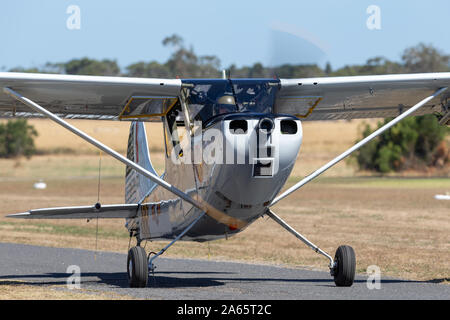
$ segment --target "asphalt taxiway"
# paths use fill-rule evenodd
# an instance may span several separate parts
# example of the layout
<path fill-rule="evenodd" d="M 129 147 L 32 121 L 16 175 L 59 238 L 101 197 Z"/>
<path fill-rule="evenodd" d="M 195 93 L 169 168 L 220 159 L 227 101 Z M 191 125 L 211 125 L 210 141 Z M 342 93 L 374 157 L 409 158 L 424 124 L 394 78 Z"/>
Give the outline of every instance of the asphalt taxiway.
<path fill-rule="evenodd" d="M 26 284 L 41 286 L 52 286 L 57 285 L 64 290 L 68 277 L 73 276 L 74 270 L 79 270 L 81 278 L 80 288 L 92 292 L 112 292 L 137 298 L 160 299 L 260 299 L 264 300 L 289 299 L 378 299 L 386 300 L 401 299 L 450 299 L 450 285 L 436 283 L 386 278 L 381 275 L 380 289 L 368 289 L 366 275 L 357 275 L 354 285 L 349 288 L 339 288 L 335 286 L 332 278 L 328 272 L 278 266 L 193 259 L 158 258 L 154 275 L 150 277 L 148 287 L 137 289 L 128 287 L 126 271 L 126 254 L 107 252 L 99 252 L 95 255 L 94 251 L 65 248 L 56 248 L 6 243 L 0 243 L 0 283 L 5 280 L 16 280 Z"/>

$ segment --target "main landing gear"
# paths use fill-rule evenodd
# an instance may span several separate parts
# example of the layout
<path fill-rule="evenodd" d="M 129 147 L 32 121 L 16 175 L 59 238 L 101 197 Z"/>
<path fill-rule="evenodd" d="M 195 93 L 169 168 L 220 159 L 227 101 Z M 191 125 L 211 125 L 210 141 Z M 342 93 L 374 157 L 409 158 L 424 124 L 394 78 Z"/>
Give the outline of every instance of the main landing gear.
<path fill-rule="evenodd" d="M 299 239 L 316 252 L 323 255 L 328 258 L 330 262 L 329 266 L 331 275 L 333 276 L 336 286 L 341 287 L 351 287 L 354 281 L 356 269 L 356 260 L 354 251 L 352 247 L 344 245 L 340 246 L 336 251 L 334 259 L 328 254 L 315 245 L 295 230 L 279 217 L 270 210 L 265 213 L 280 225 Z"/>
<path fill-rule="evenodd" d="M 354 281 L 356 269 L 356 260 L 354 251 L 352 247 L 344 245 L 340 246 L 336 251 L 334 259 L 328 254 L 316 246 L 295 230 L 271 211 L 267 210 L 267 215 L 297 237 L 316 252 L 323 255 L 328 258 L 330 262 L 329 266 L 331 274 L 337 287 L 351 287 Z M 170 243 L 159 252 L 154 254 L 151 258 L 147 256 L 145 250 L 139 246 L 140 240 L 137 246 L 131 248 L 128 253 L 127 264 L 127 274 L 130 287 L 135 288 L 143 288 L 147 286 L 149 272 L 153 272 L 155 268 L 153 261 L 167 250 L 172 245 L 187 233 L 187 232 L 196 222 L 202 218 L 204 214 L 201 214 L 198 218 L 193 221 L 189 226 Z"/>
<path fill-rule="evenodd" d="M 127 271 L 129 286 L 133 288 L 143 288 L 147 286 L 148 280 L 148 262 L 146 253 L 144 249 L 139 246 L 135 246 L 130 249 L 128 253 L 127 264 Z"/>
<path fill-rule="evenodd" d="M 138 288 L 142 288 L 147 286 L 148 280 L 148 276 L 149 272 L 153 272 L 155 268 L 153 261 L 162 254 L 171 246 L 185 235 L 199 220 L 205 216 L 205 212 L 202 212 L 199 216 L 192 221 L 180 234 L 167 245 L 157 253 L 152 253 L 154 254 L 151 258 L 149 253 L 147 257 L 145 250 L 139 245 L 141 241 L 138 238 L 138 245 L 130 249 L 128 253 L 127 264 L 127 271 L 128 279 L 130 287 Z"/>
<path fill-rule="evenodd" d="M 336 250 L 334 261 L 334 265 L 331 271 L 336 286 L 341 287 L 348 287 L 352 285 L 354 281 L 356 265 L 356 260 L 354 251 L 352 247 L 343 245 Z"/>

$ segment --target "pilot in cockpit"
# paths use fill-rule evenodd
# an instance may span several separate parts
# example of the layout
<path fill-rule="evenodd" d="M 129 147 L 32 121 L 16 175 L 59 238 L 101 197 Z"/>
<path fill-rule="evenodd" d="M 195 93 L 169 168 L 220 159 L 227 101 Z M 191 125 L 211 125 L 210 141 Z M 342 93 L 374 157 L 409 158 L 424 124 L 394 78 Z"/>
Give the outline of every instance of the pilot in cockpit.
<path fill-rule="evenodd" d="M 235 112 L 238 110 L 237 109 L 234 97 L 230 95 L 225 95 L 218 98 L 215 105 L 214 106 L 214 116 L 228 113 Z"/>

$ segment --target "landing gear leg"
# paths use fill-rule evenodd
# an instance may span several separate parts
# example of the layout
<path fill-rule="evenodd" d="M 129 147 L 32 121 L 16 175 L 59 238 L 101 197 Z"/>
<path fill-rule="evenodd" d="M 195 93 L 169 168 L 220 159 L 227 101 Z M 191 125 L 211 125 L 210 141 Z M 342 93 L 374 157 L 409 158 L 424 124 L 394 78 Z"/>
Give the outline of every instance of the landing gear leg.
<path fill-rule="evenodd" d="M 144 248 L 141 247 L 140 244 L 142 240 L 137 237 L 137 246 L 131 248 L 128 253 L 127 264 L 127 271 L 128 279 L 130 287 L 137 288 L 142 288 L 147 286 L 149 272 L 153 273 L 156 267 L 153 263 L 154 260 L 161 255 L 171 246 L 185 235 L 205 214 L 203 211 L 191 224 L 187 227 L 171 242 L 157 253 L 152 252 L 147 256 Z M 154 254 L 151 258 L 151 254 Z"/>
<path fill-rule="evenodd" d="M 149 253 L 148 262 L 148 266 L 147 268 L 148 272 L 152 272 L 153 273 L 156 267 L 153 263 L 153 261 L 161 255 L 171 246 L 176 242 L 182 238 L 201 218 L 205 215 L 205 212 L 203 212 L 188 226 L 172 241 L 157 253 L 153 253 L 155 254 L 150 258 L 150 254 Z"/>
<path fill-rule="evenodd" d="M 351 286 L 354 280 L 356 268 L 356 262 L 354 250 L 349 246 L 341 246 L 337 249 L 334 261 L 331 256 L 318 247 L 303 236 L 270 210 L 267 210 L 266 214 L 276 222 L 299 239 L 316 252 L 324 256 L 329 259 L 329 264 L 330 272 L 334 279 L 336 286 Z"/>

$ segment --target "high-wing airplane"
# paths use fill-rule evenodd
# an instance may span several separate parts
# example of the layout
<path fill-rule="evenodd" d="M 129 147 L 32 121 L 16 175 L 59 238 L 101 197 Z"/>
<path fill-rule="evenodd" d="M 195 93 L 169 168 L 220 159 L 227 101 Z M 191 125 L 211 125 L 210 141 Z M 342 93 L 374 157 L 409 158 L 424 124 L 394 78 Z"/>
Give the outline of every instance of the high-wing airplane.
<path fill-rule="evenodd" d="M 441 124 L 450 124 L 450 73 L 438 73 L 293 79 L 233 79 L 225 76 L 221 79 L 156 79 L 12 73 L 0 73 L 0 117 L 47 117 L 126 165 L 125 204 L 97 204 L 87 206 L 35 209 L 8 217 L 36 219 L 101 218 L 125 218 L 128 232 L 138 243 L 128 251 L 127 270 L 130 287 L 146 287 L 149 273 L 154 270 L 154 260 L 178 240 L 209 241 L 231 236 L 242 231 L 261 216 L 267 215 L 315 251 L 328 259 L 330 271 L 337 286 L 351 286 L 354 282 L 356 263 L 354 250 L 348 245 L 339 246 L 333 258 L 291 227 L 272 211 L 273 206 L 374 138 L 408 116 L 435 113 L 440 117 Z M 372 118 L 395 117 L 392 121 L 382 127 L 279 195 L 290 174 L 296 160 L 302 141 L 302 121 Z M 126 158 L 120 154 L 68 123 L 65 119 L 118 120 L 131 122 Z M 166 157 L 164 174 L 159 176 L 152 165 L 148 147 L 144 121 L 163 121 Z M 140 243 L 146 240 L 172 240 L 158 253 L 147 253 Z"/>

